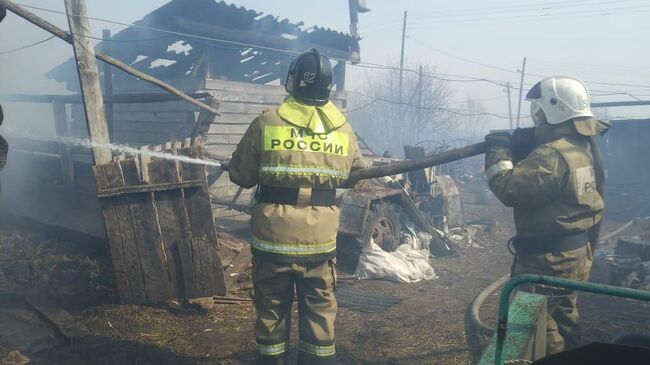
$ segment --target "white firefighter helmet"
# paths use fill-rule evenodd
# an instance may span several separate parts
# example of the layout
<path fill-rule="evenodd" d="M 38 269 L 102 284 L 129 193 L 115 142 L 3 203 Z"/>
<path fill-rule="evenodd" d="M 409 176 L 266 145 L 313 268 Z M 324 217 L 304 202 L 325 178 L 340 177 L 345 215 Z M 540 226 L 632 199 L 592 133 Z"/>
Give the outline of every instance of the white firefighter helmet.
<path fill-rule="evenodd" d="M 540 118 L 548 124 L 556 125 L 577 117 L 592 117 L 594 116 L 590 108 L 589 95 L 586 85 L 577 78 L 570 76 L 552 76 L 542 80 L 533 86 L 526 96 L 526 100 L 531 101 L 531 115 L 536 125 L 541 123 Z M 539 112 L 539 108 L 544 113 L 542 118 Z"/>

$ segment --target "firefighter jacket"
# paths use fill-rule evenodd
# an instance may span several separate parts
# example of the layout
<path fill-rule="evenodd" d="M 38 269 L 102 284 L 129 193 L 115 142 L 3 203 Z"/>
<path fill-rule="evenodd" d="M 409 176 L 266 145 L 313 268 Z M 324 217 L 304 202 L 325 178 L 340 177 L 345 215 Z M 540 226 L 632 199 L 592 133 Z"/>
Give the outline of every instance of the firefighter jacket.
<path fill-rule="evenodd" d="M 298 189 L 297 204 L 285 204 L 257 202 L 251 209 L 252 243 L 253 252 L 279 262 L 316 262 L 333 258 L 336 253 L 336 241 L 340 213 L 337 205 L 323 206 L 310 206 L 310 195 L 316 190 L 332 192 L 344 184 L 351 171 L 363 167 L 363 160 L 353 131 L 343 115 L 331 101 L 320 107 L 305 105 L 289 95 L 278 109 L 265 111 L 252 122 L 233 154 L 229 167 L 231 181 L 247 189 L 254 186 Z"/>
<path fill-rule="evenodd" d="M 604 206 L 603 199 L 597 190 L 594 168 L 594 160 L 590 146 L 589 136 L 602 132 L 603 125 L 593 117 L 576 122 L 566 122 L 559 125 L 545 125 L 534 128 L 537 147 L 522 160 L 513 165 L 510 161 L 502 161 L 493 164 L 497 169 L 488 174 L 490 188 L 505 205 L 514 208 L 514 219 L 518 237 L 560 236 L 588 230 L 601 221 Z M 485 161 L 496 161 L 489 150 Z M 489 171 L 491 166 L 485 166 Z"/>

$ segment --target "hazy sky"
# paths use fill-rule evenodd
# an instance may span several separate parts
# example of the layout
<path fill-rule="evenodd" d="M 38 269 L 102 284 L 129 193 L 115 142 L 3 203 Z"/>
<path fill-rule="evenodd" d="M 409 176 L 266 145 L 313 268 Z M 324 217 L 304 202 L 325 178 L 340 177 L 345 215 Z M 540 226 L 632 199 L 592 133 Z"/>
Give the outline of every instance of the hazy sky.
<path fill-rule="evenodd" d="M 471 77 L 510 82 L 516 86 L 519 82 L 518 70 L 525 55 L 528 59 L 527 73 L 542 75 L 571 74 L 592 82 L 630 85 L 622 86 L 589 83 L 595 101 L 650 99 L 650 52 L 648 48 L 650 33 L 650 1 L 559 0 L 498 0 L 494 1 L 408 0 L 404 1 L 366 0 L 372 12 L 360 14 L 361 56 L 365 62 L 396 65 L 399 61 L 401 34 L 401 20 L 404 10 L 408 11 L 406 54 L 406 65 L 428 64 L 435 67 L 437 72 L 458 75 L 455 79 Z M 60 86 L 52 82 L 44 82 L 42 74 L 72 55 L 72 48 L 57 39 L 7 56 L 0 54 L 0 91 L 6 92 L 42 93 L 60 91 Z M 318 25 L 348 32 L 348 0 L 309 1 L 285 0 L 234 0 L 229 2 L 296 21 L 302 20 L 308 25 Z M 87 0 L 90 15 L 130 23 L 167 2 L 162 0 Z M 502 87 L 483 82 L 451 82 L 451 86 L 456 92 L 456 104 L 459 108 L 467 97 L 481 100 L 489 112 L 502 114 L 507 113 L 507 101 Z M 48 34 L 10 14 L 0 26 L 0 52 L 44 39 Z M 382 71 L 352 68 L 348 74 L 348 88 L 353 90 L 362 86 L 365 76 Z M 650 107 L 609 109 L 609 115 L 634 116 L 650 116 Z M 20 3 L 58 10 L 64 10 L 63 0 L 19 0 Z M 33 10 L 37 14 L 64 28 L 68 26 L 64 16 Z M 122 26 L 92 20 L 91 27 L 94 34 L 100 36 L 102 27 L 118 31 Z M 528 87 L 541 77 L 528 74 L 525 81 Z M 517 95 L 515 91 L 512 99 L 515 106 Z M 527 105 L 522 108 L 522 114 L 527 114 Z M 508 121 L 498 121 L 504 127 Z"/>

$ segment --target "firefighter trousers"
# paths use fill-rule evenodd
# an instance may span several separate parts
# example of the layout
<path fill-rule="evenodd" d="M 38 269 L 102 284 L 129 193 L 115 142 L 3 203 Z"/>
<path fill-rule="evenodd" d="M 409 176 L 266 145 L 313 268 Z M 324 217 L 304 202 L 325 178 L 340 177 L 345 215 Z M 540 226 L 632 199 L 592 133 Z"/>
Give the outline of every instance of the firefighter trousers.
<path fill-rule="evenodd" d="M 546 338 L 546 354 L 550 355 L 577 347 L 581 344 L 581 333 L 577 303 L 577 297 L 574 291 L 566 289 L 537 286 L 533 289 L 536 293 L 548 296 L 548 310 Z M 578 249 L 556 253 L 549 253 L 537 255 L 528 254 L 524 255 L 520 254 L 516 255 L 511 272 L 512 276 L 526 273 L 551 276 L 581 281 L 588 281 L 593 259 L 590 245 L 588 244 Z"/>
<path fill-rule="evenodd" d="M 271 364 L 276 365 L 287 364 L 287 354 L 291 323 L 291 316 L 295 290 L 298 300 L 299 330 L 298 365 L 328 365 L 336 363 L 334 326 L 337 309 L 337 304 L 334 294 L 336 275 L 334 260 L 311 263 L 277 263 L 261 257 L 253 256 L 253 265 L 254 303 L 256 311 L 256 322 L 254 330 L 257 344 L 259 365 Z"/>

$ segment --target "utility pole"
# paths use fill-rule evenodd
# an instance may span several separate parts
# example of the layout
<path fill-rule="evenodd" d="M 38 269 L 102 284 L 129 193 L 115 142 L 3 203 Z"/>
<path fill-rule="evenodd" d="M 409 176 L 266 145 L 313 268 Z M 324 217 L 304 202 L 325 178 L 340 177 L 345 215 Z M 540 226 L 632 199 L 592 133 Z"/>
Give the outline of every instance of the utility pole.
<path fill-rule="evenodd" d="M 104 94 L 109 100 L 113 93 L 112 68 L 109 64 L 104 62 L 103 65 Z M 114 108 L 113 103 L 109 101 L 105 105 L 106 117 L 109 133 L 109 137 L 114 135 Z M 110 40 L 111 38 L 111 33 L 110 29 L 102 29 L 102 38 L 104 41 L 104 50 L 106 54 L 111 55 L 112 52 Z"/>
<path fill-rule="evenodd" d="M 399 80 L 399 102 L 402 102 L 403 75 L 404 61 L 405 39 L 406 33 L 407 12 L 407 10 L 404 11 L 403 22 L 402 38 L 401 49 L 400 63 Z"/>
<path fill-rule="evenodd" d="M 512 116 L 511 99 L 510 83 L 508 82 L 506 85 L 507 96 L 508 102 L 509 120 L 509 124 L 510 130 L 513 130 L 513 120 Z"/>
<path fill-rule="evenodd" d="M 520 119 L 521 111 L 522 97 L 524 82 L 526 63 L 526 57 L 524 57 L 523 62 L 521 73 L 521 77 L 519 89 L 519 99 L 517 116 L 516 125 L 518 129 L 520 126 Z"/>
<path fill-rule="evenodd" d="M 95 49 L 91 42 L 91 34 L 87 14 L 85 0 L 65 0 L 66 9 L 79 77 L 87 125 L 90 139 L 93 144 L 92 153 L 95 165 L 109 163 L 112 159 L 112 155 L 108 146 L 110 142 L 99 78 L 99 74 L 95 56 Z"/>
<path fill-rule="evenodd" d="M 418 75 L 418 91 L 417 97 L 416 126 L 418 127 L 420 126 L 421 116 L 422 104 L 421 106 L 422 101 L 423 81 L 423 66 L 421 65 L 419 66 Z"/>

